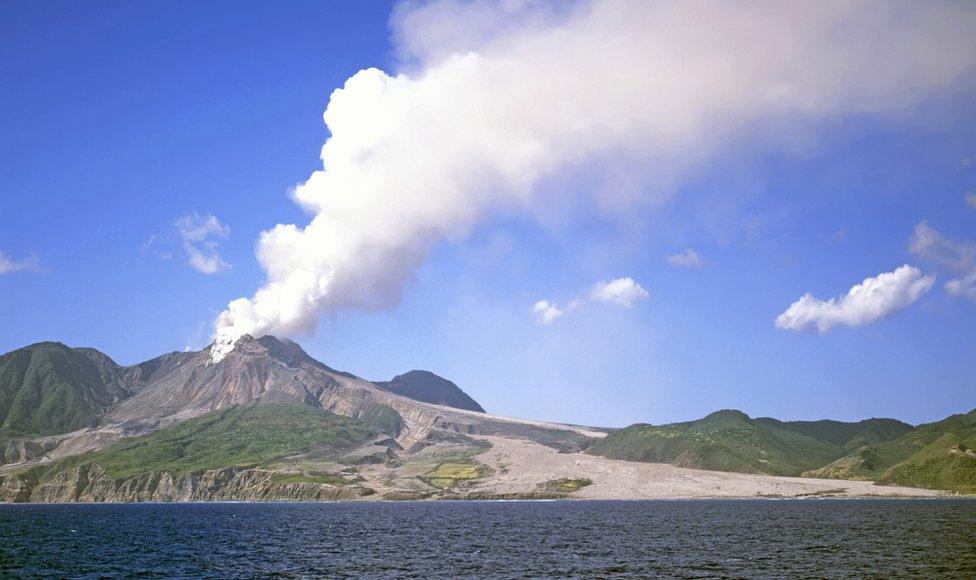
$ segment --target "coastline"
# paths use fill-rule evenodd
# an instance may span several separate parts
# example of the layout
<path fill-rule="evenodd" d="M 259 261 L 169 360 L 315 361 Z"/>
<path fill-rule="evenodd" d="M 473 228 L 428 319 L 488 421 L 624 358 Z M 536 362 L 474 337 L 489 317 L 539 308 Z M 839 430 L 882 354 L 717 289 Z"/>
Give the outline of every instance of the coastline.
<path fill-rule="evenodd" d="M 878 501 L 895 503 L 906 501 L 950 501 L 971 502 L 976 501 L 976 496 L 949 492 L 936 493 L 932 495 L 846 495 L 809 497 L 744 497 L 720 496 L 640 498 L 582 498 L 572 497 L 550 498 L 496 498 L 442 497 L 422 499 L 301 500 L 213 500 L 185 501 L 79 502 L 0 502 L 0 507 L 18 506 L 148 506 L 171 505 L 175 506 L 214 505 L 371 505 L 454 503 L 462 504 L 481 503 L 499 504 L 512 503 L 649 503 L 748 502 L 847 502 Z"/>

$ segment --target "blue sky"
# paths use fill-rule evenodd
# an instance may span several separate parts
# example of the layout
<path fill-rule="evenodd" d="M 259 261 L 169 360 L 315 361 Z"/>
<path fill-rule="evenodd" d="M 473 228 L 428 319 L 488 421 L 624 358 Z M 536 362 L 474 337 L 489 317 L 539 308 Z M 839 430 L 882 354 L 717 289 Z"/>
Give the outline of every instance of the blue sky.
<path fill-rule="evenodd" d="M 430 369 L 455 381 L 493 413 L 612 426 L 692 419 L 722 407 L 788 419 L 894 417 L 918 423 L 976 407 L 976 301 L 945 291 L 944 284 L 965 274 L 908 247 L 920 221 L 962 248 L 976 241 L 976 210 L 964 197 L 976 189 L 976 78 L 971 67 L 888 115 L 841 111 L 806 119 L 788 130 L 803 134 L 786 140 L 751 138 L 736 146 L 719 148 L 650 202 L 604 212 L 600 163 L 566 163 L 531 186 L 544 210 L 487 209 L 463 229 L 429 242 L 416 269 L 405 273 L 401 296 L 380 308 L 332 307 L 316 311 L 317 331 L 294 335 L 310 354 L 331 365 L 374 380 L 416 368 Z M 261 233 L 279 223 L 306 225 L 311 217 L 288 194 L 323 166 L 319 151 L 330 133 L 321 118 L 331 93 L 360 69 L 432 70 L 436 57 L 409 51 L 410 40 L 424 39 L 414 24 L 392 26 L 403 39 L 391 40 L 391 2 L 291 2 L 273 6 L 245 3 L 5 2 L 0 17 L 0 251 L 10 265 L 0 277 L 0 351 L 45 339 L 99 348 L 124 365 L 209 342 L 215 318 L 233 298 L 252 295 L 266 277 L 254 253 Z M 925 293 L 871 321 L 837 325 L 824 332 L 776 328 L 774 320 L 806 292 L 821 300 L 843 295 L 864 279 L 891 271 L 907 263 L 935 279 Z M 627 307 L 588 298 L 594 283 L 629 277 L 648 293 Z M 185 244 L 221 261 L 207 274 L 190 265 Z M 565 313 L 542 325 L 530 310 L 545 298 Z M 681 268 L 666 258 L 692 248 L 702 264 Z M 187 231 L 212 214 L 221 226 L 187 238 Z M 633 186 L 640 190 L 658 187 L 652 179 Z"/>

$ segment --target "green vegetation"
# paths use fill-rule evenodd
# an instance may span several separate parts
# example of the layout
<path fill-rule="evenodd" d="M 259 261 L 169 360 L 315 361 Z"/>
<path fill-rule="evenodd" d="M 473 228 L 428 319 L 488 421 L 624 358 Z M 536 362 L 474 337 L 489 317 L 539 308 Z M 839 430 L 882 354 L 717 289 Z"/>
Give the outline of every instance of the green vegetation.
<path fill-rule="evenodd" d="M 571 493 L 579 490 L 592 484 L 592 480 L 588 478 L 561 478 L 563 479 L 549 480 L 540 486 L 543 491 L 563 493 Z"/>
<path fill-rule="evenodd" d="M 774 430 L 783 429 L 795 432 L 849 450 L 856 449 L 864 445 L 880 441 L 887 441 L 895 439 L 913 430 L 912 426 L 906 423 L 892 419 L 869 419 L 851 423 L 829 420 L 784 422 L 769 418 L 756 418 L 753 423 L 761 426 L 765 426 Z"/>
<path fill-rule="evenodd" d="M 842 423 L 834 421 L 803 422 L 783 422 L 768 418 L 752 419 L 742 412 L 727 410 L 714 413 L 701 420 L 660 426 L 638 424 L 614 432 L 591 448 L 588 452 L 611 458 L 641 461 L 670 463 L 681 466 L 726 471 L 780 475 L 795 475 L 822 466 L 843 456 L 852 446 L 864 441 L 885 441 L 912 429 L 910 425 L 891 420 L 874 419 L 853 423 Z"/>
<path fill-rule="evenodd" d="M 341 476 L 333 474 L 318 474 L 296 473 L 275 473 L 272 477 L 272 482 L 280 485 L 295 483 L 310 483 L 332 485 L 339 486 L 354 483 Z"/>
<path fill-rule="evenodd" d="M 49 478 L 63 471 L 82 465 L 90 463 L 97 453 L 92 452 L 67 457 L 57 461 L 36 466 L 18 474 L 17 478 L 31 482 L 32 486 Z"/>
<path fill-rule="evenodd" d="M 432 485 L 442 489 L 450 489 L 462 482 L 478 479 L 485 476 L 485 472 L 482 466 L 472 463 L 442 463 L 437 468 L 425 475 L 422 479 Z"/>
<path fill-rule="evenodd" d="M 886 484 L 911 486 L 959 491 L 966 493 L 976 493 L 976 431 L 976 409 L 967 414 L 954 415 L 942 421 L 921 425 L 910 432 L 894 440 L 866 445 L 821 468 L 805 472 L 807 476 L 873 480 Z"/>
<path fill-rule="evenodd" d="M 95 425 L 109 406 L 129 394 L 122 375 L 122 369 L 106 356 L 91 349 L 72 349 L 60 343 L 44 342 L 25 347 L 0 356 L 0 440 L 15 436 L 37 436 L 63 433 Z"/>
<path fill-rule="evenodd" d="M 188 473 L 227 467 L 246 467 L 262 465 L 280 458 L 312 451 L 345 449 L 362 444 L 377 434 L 377 429 L 362 422 L 305 406 L 276 405 L 235 407 L 214 412 L 147 435 L 117 442 L 94 456 L 91 460 L 106 469 L 110 477 L 123 479 L 154 470 L 165 470 L 176 476 Z"/>
<path fill-rule="evenodd" d="M 942 421 L 915 427 L 889 419 L 871 419 L 855 423 L 828 421 L 804 422 L 783 422 L 768 418 L 752 419 L 739 411 L 720 411 L 698 421 L 658 426 L 638 424 L 614 432 L 591 448 L 590 453 L 618 459 L 670 463 L 681 466 L 725 471 L 877 481 L 881 483 L 976 493 L 976 414 L 976 409 L 967 414 L 954 415 Z"/>
<path fill-rule="evenodd" d="M 471 463 L 473 458 L 491 449 L 492 445 L 488 441 L 461 436 L 457 436 L 447 444 L 442 444 L 422 450 L 414 457 L 414 461 L 436 464 L 445 463 Z"/>
<path fill-rule="evenodd" d="M 847 492 L 847 488 L 831 488 L 833 489 L 819 490 L 812 492 L 802 493 L 795 495 L 796 498 L 813 497 L 831 497 L 839 495 L 842 495 Z"/>
<path fill-rule="evenodd" d="M 359 417 L 360 420 L 377 428 L 381 432 L 393 436 L 398 436 L 405 426 L 403 420 L 395 410 L 388 406 L 376 403 L 367 405 Z"/>

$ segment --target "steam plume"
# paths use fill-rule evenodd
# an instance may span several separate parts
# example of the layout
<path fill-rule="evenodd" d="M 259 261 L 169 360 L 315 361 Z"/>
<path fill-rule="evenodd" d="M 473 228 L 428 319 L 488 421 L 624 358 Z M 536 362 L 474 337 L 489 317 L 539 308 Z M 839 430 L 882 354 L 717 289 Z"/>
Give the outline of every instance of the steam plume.
<path fill-rule="evenodd" d="M 384 309 L 397 303 L 405 283 L 437 240 L 459 240 L 488 212 L 546 211 L 537 196 L 543 182 L 571 169 L 607 170 L 610 182 L 624 174 L 630 187 L 594 188 L 596 206 L 625 211 L 669 195 L 707 161 L 730 150 L 788 148 L 823 120 L 855 114 L 909 114 L 914 105 L 963 78 L 972 68 L 976 53 L 976 6 L 967 3 L 878 1 L 836 2 L 666 2 L 594 0 L 551 8 L 529 0 L 527 1 L 402 3 L 395 12 L 392 31 L 404 63 L 393 76 L 374 68 L 359 71 L 332 94 L 323 117 L 331 133 L 321 152 L 323 167 L 295 189 L 293 198 L 313 216 L 306 226 L 280 224 L 261 234 L 256 255 L 268 278 L 252 297 L 233 300 L 215 321 L 217 342 L 226 343 L 245 333 L 289 335 L 313 331 L 320 313 L 341 308 Z"/>

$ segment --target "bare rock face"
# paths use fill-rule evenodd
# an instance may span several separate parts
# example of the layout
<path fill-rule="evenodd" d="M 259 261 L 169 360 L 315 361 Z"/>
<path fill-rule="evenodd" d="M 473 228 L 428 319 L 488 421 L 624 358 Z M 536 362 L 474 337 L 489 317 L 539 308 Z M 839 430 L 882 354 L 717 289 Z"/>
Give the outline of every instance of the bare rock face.
<path fill-rule="evenodd" d="M 245 404 L 290 404 L 307 405 L 352 418 L 374 422 L 379 414 L 395 411 L 395 415 L 388 418 L 392 434 L 410 439 L 411 434 L 420 433 L 434 424 L 442 413 L 437 409 L 381 389 L 374 384 L 349 374 L 334 370 L 309 356 L 294 342 L 269 336 L 256 339 L 246 335 L 238 340 L 232 349 L 215 362 L 208 349 L 185 356 L 167 355 L 167 359 L 144 363 L 143 384 L 136 394 L 118 404 L 105 418 L 102 428 L 120 428 L 128 434 L 151 430 L 217 410 Z"/>
<path fill-rule="evenodd" d="M 320 406 L 319 401 L 325 392 L 338 386 L 329 369 L 306 354 L 295 343 L 268 336 L 257 339 L 244 335 L 219 362 L 213 362 L 208 349 L 186 356 L 158 360 L 153 364 L 143 363 L 146 383 L 139 392 L 122 402 L 106 416 L 106 423 L 155 422 L 171 417 L 181 420 L 224 408 L 251 403 L 290 403 Z"/>
<path fill-rule="evenodd" d="M 58 445 L 57 439 L 48 437 L 36 439 L 17 438 L 0 441 L 0 465 L 7 464 L 28 462 L 41 456 L 55 449 Z"/>

